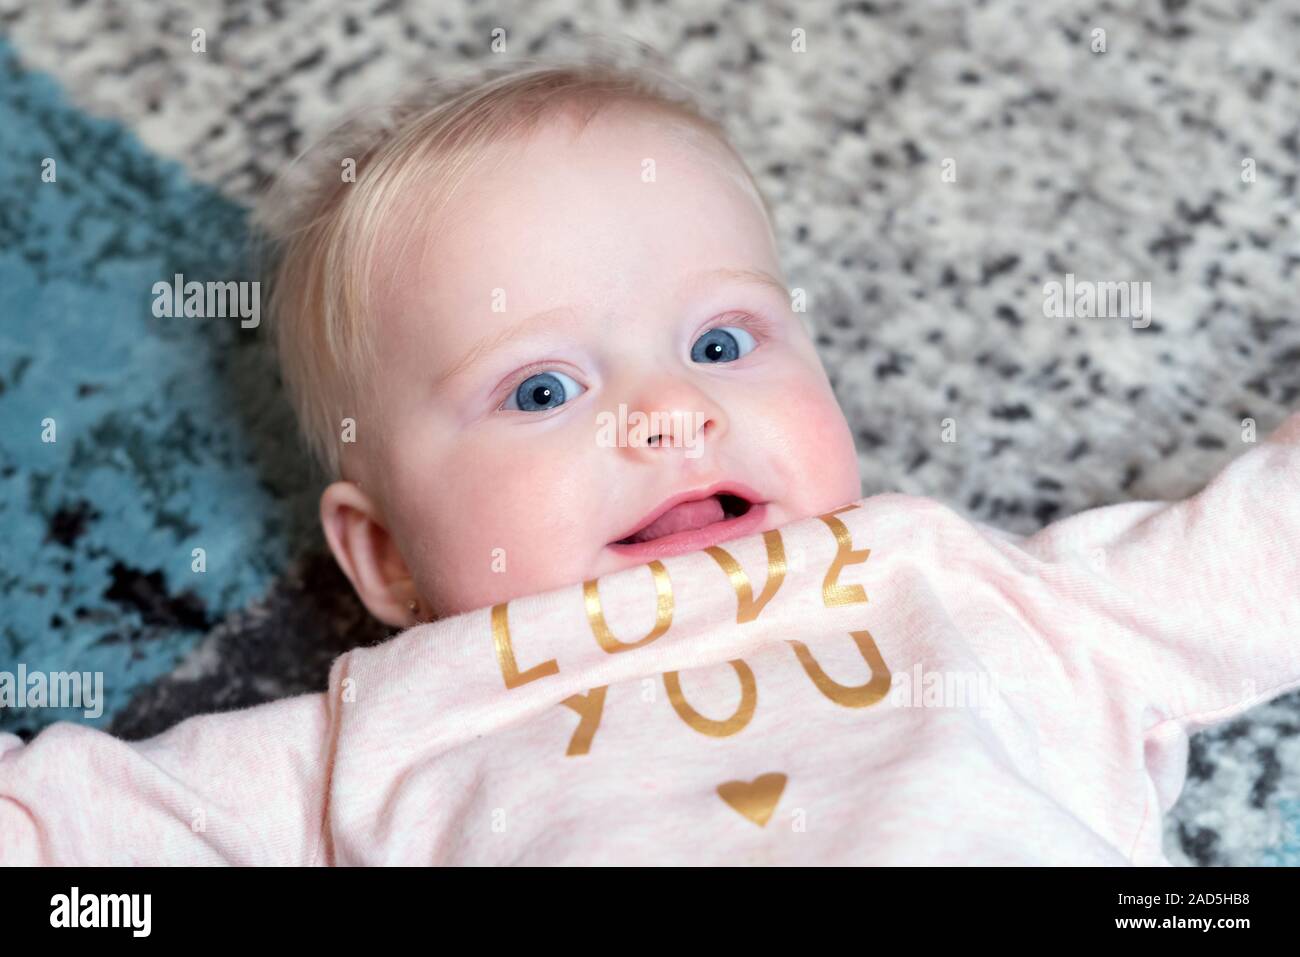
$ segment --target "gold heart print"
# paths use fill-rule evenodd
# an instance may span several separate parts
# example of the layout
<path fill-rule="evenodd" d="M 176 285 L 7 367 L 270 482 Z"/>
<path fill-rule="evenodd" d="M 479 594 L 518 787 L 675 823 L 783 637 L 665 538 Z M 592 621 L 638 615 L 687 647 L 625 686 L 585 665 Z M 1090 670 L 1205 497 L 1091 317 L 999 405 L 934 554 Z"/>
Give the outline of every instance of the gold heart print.
<path fill-rule="evenodd" d="M 787 779 L 787 775 L 777 772 L 763 774 L 751 781 L 729 781 L 718 786 L 717 791 L 721 798 L 734 809 L 760 827 L 765 827 L 782 795 Z"/>

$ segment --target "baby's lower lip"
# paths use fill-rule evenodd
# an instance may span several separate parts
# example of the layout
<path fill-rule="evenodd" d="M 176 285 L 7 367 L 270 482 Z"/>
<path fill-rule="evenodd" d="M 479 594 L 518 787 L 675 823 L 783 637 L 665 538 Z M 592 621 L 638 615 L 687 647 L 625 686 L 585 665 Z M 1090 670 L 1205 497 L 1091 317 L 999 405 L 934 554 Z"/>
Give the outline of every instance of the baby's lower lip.
<path fill-rule="evenodd" d="M 610 543 L 607 547 L 616 554 L 645 561 L 659 559 L 700 550 L 722 542 L 742 537 L 757 531 L 766 516 L 766 503 L 755 503 L 742 515 L 696 529 L 684 531 L 649 541 L 631 544 Z"/>

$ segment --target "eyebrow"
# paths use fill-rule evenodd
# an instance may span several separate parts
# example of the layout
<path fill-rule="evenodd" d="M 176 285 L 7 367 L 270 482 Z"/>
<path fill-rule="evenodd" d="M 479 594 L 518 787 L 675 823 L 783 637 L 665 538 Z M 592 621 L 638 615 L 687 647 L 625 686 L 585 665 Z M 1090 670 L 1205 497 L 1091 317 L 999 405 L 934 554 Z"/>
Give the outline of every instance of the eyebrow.
<path fill-rule="evenodd" d="M 526 328 L 548 319 L 573 314 L 574 308 L 567 306 L 560 306 L 530 315 L 502 329 L 471 347 L 465 354 L 438 377 L 434 383 L 435 390 L 453 378 L 460 375 L 506 343 L 523 333 Z M 742 284 L 762 286 L 778 292 L 788 300 L 790 294 L 785 284 L 765 271 L 724 267 L 694 274 L 682 282 L 680 291 L 684 292 L 708 281 L 723 280 Z"/>

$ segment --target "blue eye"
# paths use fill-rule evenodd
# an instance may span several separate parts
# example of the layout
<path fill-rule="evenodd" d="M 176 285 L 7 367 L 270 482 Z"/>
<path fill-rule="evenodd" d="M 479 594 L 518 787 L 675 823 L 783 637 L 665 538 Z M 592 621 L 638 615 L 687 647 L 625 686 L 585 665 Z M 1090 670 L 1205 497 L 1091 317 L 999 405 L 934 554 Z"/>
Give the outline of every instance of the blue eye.
<path fill-rule="evenodd" d="M 570 399 L 574 398 L 585 390 L 570 377 L 562 373 L 552 371 L 531 375 L 520 384 L 506 401 L 503 408 L 525 411 L 544 411 L 557 407 Z"/>
<path fill-rule="evenodd" d="M 693 361 L 708 363 L 718 363 L 734 361 L 752 350 L 756 344 L 753 335 L 746 330 L 738 327 L 717 327 L 708 331 L 697 340 L 691 349 L 691 357 Z"/>

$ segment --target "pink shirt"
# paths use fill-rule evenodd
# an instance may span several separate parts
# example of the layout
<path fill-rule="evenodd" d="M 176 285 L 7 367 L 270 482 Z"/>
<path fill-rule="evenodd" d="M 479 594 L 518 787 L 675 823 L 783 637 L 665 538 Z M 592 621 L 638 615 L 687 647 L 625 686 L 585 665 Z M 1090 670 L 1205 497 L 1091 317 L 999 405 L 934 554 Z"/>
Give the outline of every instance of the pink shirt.
<path fill-rule="evenodd" d="M 970 522 L 932 500 L 884 493 L 769 532 L 408 630 L 380 646 L 355 650 L 334 661 L 327 692 L 189 720 L 134 745 L 72 723 L 53 724 L 27 744 L 0 734 L 0 863 L 461 864 L 567 863 L 1162 864 L 1161 821 L 1185 779 L 1188 732 L 1229 718 L 1300 685 L 1300 413 L 1265 441 L 1251 446 L 1199 494 L 1179 503 L 1140 502 L 1095 509 L 1022 537 Z"/>

